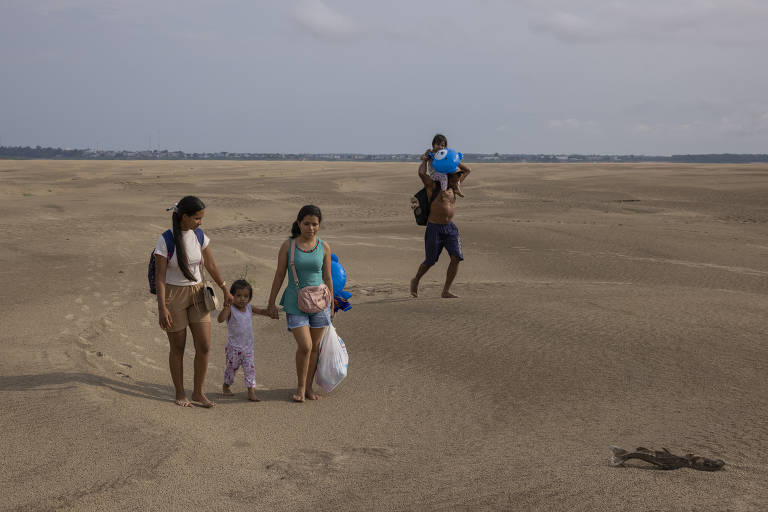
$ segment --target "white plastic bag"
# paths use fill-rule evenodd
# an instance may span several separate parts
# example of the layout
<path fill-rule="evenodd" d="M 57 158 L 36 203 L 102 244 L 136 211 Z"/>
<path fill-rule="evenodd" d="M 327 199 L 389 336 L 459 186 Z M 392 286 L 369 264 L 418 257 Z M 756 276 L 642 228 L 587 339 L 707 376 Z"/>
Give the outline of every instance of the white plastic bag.
<path fill-rule="evenodd" d="M 315 378 L 316 382 L 321 388 L 327 392 L 331 391 L 346 377 L 348 368 L 348 356 L 344 342 L 338 335 L 333 325 L 329 325 L 326 329 L 322 336 L 319 348 L 319 354 Z"/>

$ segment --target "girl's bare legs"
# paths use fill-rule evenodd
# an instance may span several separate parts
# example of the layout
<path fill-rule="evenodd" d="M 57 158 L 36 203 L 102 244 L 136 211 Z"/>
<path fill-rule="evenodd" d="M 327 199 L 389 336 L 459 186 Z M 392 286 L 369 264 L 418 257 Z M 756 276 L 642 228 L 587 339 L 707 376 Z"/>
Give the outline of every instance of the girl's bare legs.
<path fill-rule="evenodd" d="M 307 376 L 310 364 L 313 344 L 309 326 L 300 326 L 302 327 L 292 328 L 292 332 L 297 343 L 297 348 L 295 357 L 297 377 L 297 392 L 292 397 L 295 402 L 305 402 Z"/>
<path fill-rule="evenodd" d="M 186 338 L 186 329 L 174 332 L 167 332 L 169 343 L 169 366 L 172 379 L 175 390 L 175 400 L 176 404 L 184 407 L 191 407 L 192 405 L 187 398 L 185 393 L 183 381 L 183 360 Z"/>
<path fill-rule="evenodd" d="M 209 408 L 215 406 L 215 403 L 208 399 L 203 392 L 203 387 L 207 371 L 209 354 L 211 339 L 211 328 L 209 322 L 199 322 L 201 323 L 190 324 L 195 349 L 193 391 L 191 399 L 204 407 Z"/>
<path fill-rule="evenodd" d="M 325 328 L 321 327 L 322 328 L 310 328 L 310 333 L 312 345 L 310 355 L 308 371 L 306 375 L 305 392 L 305 398 L 312 400 L 317 400 L 321 397 L 315 394 L 312 389 L 319 355 L 319 347 Z"/>

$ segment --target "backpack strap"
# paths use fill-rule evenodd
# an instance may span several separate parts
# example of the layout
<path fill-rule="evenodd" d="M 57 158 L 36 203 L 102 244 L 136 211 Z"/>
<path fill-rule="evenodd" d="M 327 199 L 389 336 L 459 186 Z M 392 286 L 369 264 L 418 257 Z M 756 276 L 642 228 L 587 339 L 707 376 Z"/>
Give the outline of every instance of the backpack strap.
<path fill-rule="evenodd" d="M 202 229 L 197 227 L 194 231 L 197 237 L 199 243 L 201 247 L 201 251 L 204 241 L 204 233 Z"/>
<path fill-rule="evenodd" d="M 162 235 L 165 241 L 168 254 L 167 258 L 169 262 L 173 255 L 175 248 L 175 242 L 172 230 L 168 229 Z M 194 230 L 202 251 L 202 247 L 204 242 L 204 233 L 201 228 L 197 228 Z"/>
<path fill-rule="evenodd" d="M 431 198 L 429 203 L 432 204 L 439 194 L 439 193 L 441 190 L 437 184 L 435 182 L 433 194 Z"/>
<path fill-rule="evenodd" d="M 169 262 L 172 257 L 174 252 L 175 245 L 173 233 L 170 229 L 165 231 L 162 235 L 165 241 L 167 250 L 167 258 Z"/>

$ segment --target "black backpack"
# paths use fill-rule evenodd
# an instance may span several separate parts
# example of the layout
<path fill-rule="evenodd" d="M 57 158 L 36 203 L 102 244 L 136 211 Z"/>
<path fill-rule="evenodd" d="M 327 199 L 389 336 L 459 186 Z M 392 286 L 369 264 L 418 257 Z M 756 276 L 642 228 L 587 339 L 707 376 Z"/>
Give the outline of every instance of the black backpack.
<path fill-rule="evenodd" d="M 413 211 L 417 225 L 426 225 L 429 216 L 431 204 L 439 194 L 440 188 L 436 183 L 431 199 L 428 200 L 428 195 L 425 187 L 418 191 L 414 196 L 418 200 L 418 205 Z"/>
<path fill-rule="evenodd" d="M 150 258 L 148 266 L 148 272 L 149 290 L 151 294 L 156 294 L 156 269 L 154 255 L 155 253 L 154 248 L 150 254 Z M 175 247 L 175 243 L 172 231 L 169 229 L 162 233 L 162 235 L 165 241 L 168 253 L 167 258 L 169 262 L 172 257 Z M 194 230 L 201 247 L 202 247 L 204 240 L 204 234 L 202 229 L 198 228 Z"/>

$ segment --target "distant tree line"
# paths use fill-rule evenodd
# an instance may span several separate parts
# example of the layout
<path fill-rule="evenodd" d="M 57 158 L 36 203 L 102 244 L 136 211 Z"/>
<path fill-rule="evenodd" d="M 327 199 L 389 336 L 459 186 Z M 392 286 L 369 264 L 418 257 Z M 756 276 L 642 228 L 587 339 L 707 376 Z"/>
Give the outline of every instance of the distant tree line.
<path fill-rule="evenodd" d="M 79 159 L 85 159 L 88 151 L 83 149 L 68 149 L 45 147 L 38 146 L 32 147 L 24 147 L 20 146 L 10 147 L 0 146 L 0 158 L 11 159 L 52 159 L 56 158 Z"/>
<path fill-rule="evenodd" d="M 236 153 L 226 152 L 204 153 L 187 153 L 180 151 L 156 150 L 143 150 L 137 151 L 119 150 L 67 149 L 36 146 L 0 146 L 0 159 L 62 159 L 123 160 L 279 160 L 303 161 L 382 161 L 405 162 L 418 161 L 421 155 L 403 153 L 381 154 L 339 153 Z M 570 162 L 669 162 L 692 163 L 741 163 L 768 162 L 768 154 L 686 154 L 667 156 L 631 155 L 533 154 L 466 153 L 463 158 L 469 162 L 536 162 L 547 163 Z"/>
<path fill-rule="evenodd" d="M 747 163 L 764 162 L 768 161 L 768 155 L 764 154 L 734 154 L 727 153 L 723 154 L 696 154 L 672 155 L 670 161 L 675 162 L 698 163 Z"/>

